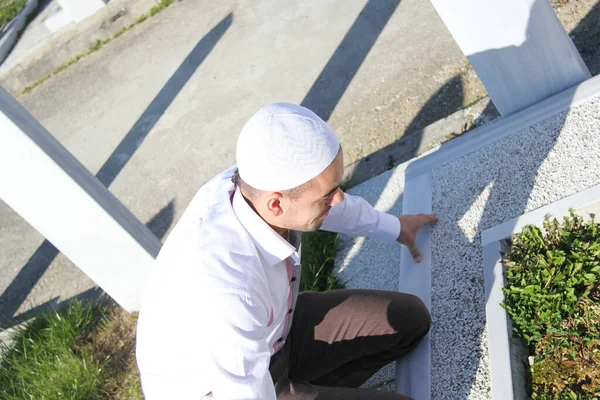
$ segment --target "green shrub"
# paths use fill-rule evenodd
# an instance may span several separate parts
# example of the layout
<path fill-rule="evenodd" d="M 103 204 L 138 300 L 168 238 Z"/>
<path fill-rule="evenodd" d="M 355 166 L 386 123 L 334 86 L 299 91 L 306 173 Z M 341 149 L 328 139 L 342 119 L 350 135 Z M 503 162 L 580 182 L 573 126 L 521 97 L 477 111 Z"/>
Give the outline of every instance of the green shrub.
<path fill-rule="evenodd" d="M 511 251 L 505 256 L 506 277 L 504 290 L 505 300 L 503 305 L 513 322 L 515 333 L 524 339 L 534 359 L 530 366 L 531 398 L 540 400 L 561 399 L 598 399 L 600 394 L 600 224 L 593 221 L 585 222 L 572 211 L 562 222 L 547 218 L 542 229 L 529 225 L 512 238 Z"/>

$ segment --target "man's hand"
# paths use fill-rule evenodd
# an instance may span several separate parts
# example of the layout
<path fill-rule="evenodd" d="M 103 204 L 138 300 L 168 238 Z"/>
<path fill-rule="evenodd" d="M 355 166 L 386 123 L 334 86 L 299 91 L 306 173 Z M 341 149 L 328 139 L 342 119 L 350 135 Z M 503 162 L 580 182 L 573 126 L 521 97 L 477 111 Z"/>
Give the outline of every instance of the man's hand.
<path fill-rule="evenodd" d="M 398 242 L 407 246 L 411 255 L 416 262 L 422 262 L 422 257 L 416 245 L 416 237 L 418 232 L 423 225 L 437 222 L 438 220 L 437 216 L 430 214 L 417 214 L 415 215 L 409 215 L 399 216 L 398 218 L 401 224 L 401 231 L 397 240 Z"/>

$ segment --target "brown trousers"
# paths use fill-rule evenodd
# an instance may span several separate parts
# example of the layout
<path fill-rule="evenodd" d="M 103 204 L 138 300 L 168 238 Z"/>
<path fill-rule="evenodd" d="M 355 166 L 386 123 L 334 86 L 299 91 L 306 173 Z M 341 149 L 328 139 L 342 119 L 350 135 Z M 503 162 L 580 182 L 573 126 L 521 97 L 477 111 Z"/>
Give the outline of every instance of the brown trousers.
<path fill-rule="evenodd" d="M 407 396 L 357 388 L 382 367 L 404 355 L 417 345 L 429 330 L 431 322 L 430 315 L 425 305 L 417 297 L 403 293 L 369 290 L 344 289 L 327 292 L 304 292 L 299 294 L 291 331 L 284 347 L 271 358 L 270 371 L 274 382 L 278 400 L 331 400 L 341 399 L 348 400 L 408 400 Z"/>

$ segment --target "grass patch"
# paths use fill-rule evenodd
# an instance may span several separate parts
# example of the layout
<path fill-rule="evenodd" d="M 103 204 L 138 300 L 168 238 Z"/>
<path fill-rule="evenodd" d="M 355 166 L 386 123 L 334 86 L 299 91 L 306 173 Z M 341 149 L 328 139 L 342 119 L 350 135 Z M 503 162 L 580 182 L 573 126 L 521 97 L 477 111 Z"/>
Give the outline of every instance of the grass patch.
<path fill-rule="evenodd" d="M 14 20 L 25 6 L 28 0 L 2 0 L 0 3 L 0 27 L 4 27 L 4 26 Z"/>
<path fill-rule="evenodd" d="M 301 256 L 302 268 L 300 291 L 308 290 L 323 291 L 342 288 L 345 287 L 334 274 L 334 261 L 338 246 L 338 234 L 324 231 L 319 231 L 315 232 L 307 232 L 302 235 L 302 252 Z"/>
<path fill-rule="evenodd" d="M 28 399 L 86 398 L 91 400 L 99 398 L 95 394 L 100 378 L 100 366 L 87 349 L 79 347 L 77 343 L 98 319 L 98 314 L 89 306 L 85 306 L 80 303 L 75 303 L 64 311 L 44 315 L 26 326 L 13 337 L 14 344 L 3 356 L 0 371 L 0 397 L 7 400 Z"/>
<path fill-rule="evenodd" d="M 338 235 L 337 233 L 322 231 L 312 232 L 303 233 L 302 238 L 302 252 L 301 256 L 302 268 L 300 291 L 308 290 L 325 291 L 344 288 L 345 286 L 334 273 L 334 262 L 336 254 L 339 248 Z M 342 183 L 340 187 L 344 192 L 355 185 L 352 177 Z"/>
<path fill-rule="evenodd" d="M 90 47 L 88 52 L 79 54 L 57 68 L 50 74 L 49 74 L 30 85 L 24 88 L 20 95 L 25 94 L 30 92 L 34 89 L 39 86 L 52 77 L 60 73 L 87 56 L 101 49 L 105 45 L 116 39 L 139 24 L 154 16 L 175 2 L 172 0 L 160 0 L 157 5 L 152 7 L 149 11 L 141 16 L 133 23 L 125 27 L 123 27 L 113 34 L 113 36 L 105 39 L 98 39 L 94 45 Z"/>
<path fill-rule="evenodd" d="M 2 358 L 0 372 L 0 398 L 7 400 L 56 399 L 89 400 L 112 399 L 135 400 L 142 399 L 139 377 L 134 357 L 135 331 L 136 317 L 116 308 L 112 309 L 79 302 L 74 302 L 60 311 L 41 315 L 19 330 L 13 337 L 13 344 L 7 349 Z"/>
<path fill-rule="evenodd" d="M 534 226 L 525 227 L 522 232 L 512 238 L 511 250 L 506 257 L 506 280 L 504 289 L 505 301 L 503 305 L 512 319 L 516 334 L 524 339 L 529 347 L 529 377 L 531 398 L 539 400 L 591 400 L 600 398 L 600 224 L 593 221 L 585 222 L 571 210 L 571 215 L 562 221 L 546 219 L 543 230 Z"/>
<path fill-rule="evenodd" d="M 157 14 L 167 7 L 171 5 L 174 1 L 175 0 L 161 0 L 157 5 L 151 8 L 149 12 L 149 16 L 151 17 Z"/>

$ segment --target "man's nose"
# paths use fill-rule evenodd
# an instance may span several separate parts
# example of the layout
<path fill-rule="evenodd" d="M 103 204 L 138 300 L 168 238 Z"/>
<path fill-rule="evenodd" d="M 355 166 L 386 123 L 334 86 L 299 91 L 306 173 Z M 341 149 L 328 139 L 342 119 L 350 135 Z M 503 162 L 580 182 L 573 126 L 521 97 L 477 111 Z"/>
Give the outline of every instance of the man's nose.
<path fill-rule="evenodd" d="M 332 207 L 338 204 L 344 200 L 344 193 L 339 187 L 332 197 L 331 206 Z"/>

